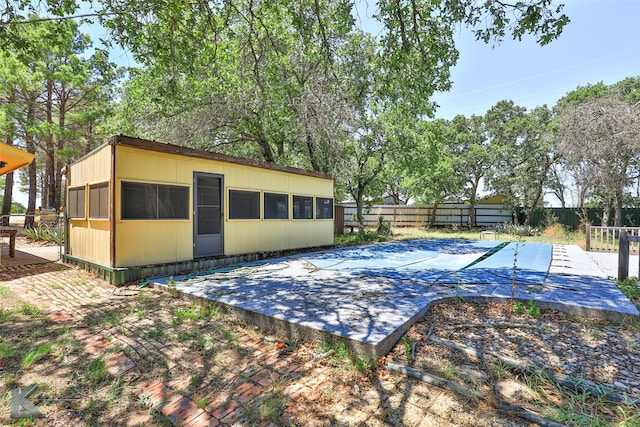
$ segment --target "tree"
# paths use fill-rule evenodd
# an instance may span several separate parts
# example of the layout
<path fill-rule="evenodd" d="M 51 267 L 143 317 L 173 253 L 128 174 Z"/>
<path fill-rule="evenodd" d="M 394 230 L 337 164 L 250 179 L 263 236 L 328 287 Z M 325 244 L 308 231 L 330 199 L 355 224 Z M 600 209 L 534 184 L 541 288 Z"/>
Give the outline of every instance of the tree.
<path fill-rule="evenodd" d="M 554 154 L 551 127 L 552 112 L 545 106 L 539 107 L 528 113 L 524 107 L 517 106 L 511 101 L 500 101 L 488 111 L 485 117 L 486 124 L 491 140 L 491 144 L 496 146 L 497 152 L 496 161 L 488 176 L 488 184 L 495 192 L 507 196 L 506 204 L 514 210 L 523 207 L 525 215 L 524 224 L 529 224 L 536 209 L 542 205 L 545 189 L 549 181 L 552 167 L 559 158 Z"/>
<path fill-rule="evenodd" d="M 98 50 L 87 56 L 90 45 L 88 36 L 81 34 L 75 22 L 42 21 L 36 16 L 30 16 L 29 24 L 11 27 L 6 33 L 10 35 L 9 42 L 5 40 L 3 54 L 0 60 L 0 96 L 8 100 L 4 109 L 4 131 L 7 141 L 17 141 L 23 144 L 29 152 L 39 155 L 29 168 L 29 196 L 28 209 L 31 214 L 35 211 L 38 184 L 35 178 L 40 174 L 43 178 L 40 186 L 43 204 L 59 208 L 61 203 L 62 168 L 72 159 L 87 151 L 75 149 L 80 145 L 89 148 L 95 147 L 94 134 L 96 129 L 83 127 L 88 123 L 98 121 L 97 111 L 102 112 L 104 118 L 108 112 L 109 97 L 118 75 L 115 65 L 106 60 L 106 52 Z M 92 140 L 93 146 L 87 146 L 85 141 Z M 44 165 L 44 171 L 40 173 L 38 168 Z"/>
<path fill-rule="evenodd" d="M 26 60 L 33 46 L 23 43 L 20 50 L 4 50 L 0 56 L 0 97 L 3 101 L 0 105 L 1 120 L 0 125 L 5 142 L 10 145 L 14 145 L 14 142 L 22 141 L 26 151 L 32 154 L 36 154 L 36 147 L 32 133 L 32 129 L 36 122 L 35 118 L 37 110 L 37 100 L 39 87 L 38 80 L 40 76 L 34 63 Z M 27 206 L 27 213 L 33 213 L 35 209 L 37 192 L 36 185 L 36 162 L 35 160 L 28 166 L 29 186 L 29 198 Z M 3 215 L 7 215 L 12 201 L 12 194 L 10 190 L 5 193 L 5 198 L 3 202 Z M 33 226 L 33 216 L 26 216 L 25 221 L 25 226 Z"/>
<path fill-rule="evenodd" d="M 291 88 L 295 91 L 306 81 L 297 60 L 302 59 L 303 66 L 329 77 L 340 63 L 339 47 L 355 30 L 355 4 L 349 1 L 307 0 L 296 2 L 242 2 L 234 0 L 218 4 L 208 2 L 179 0 L 168 3 L 163 1 L 103 0 L 94 3 L 96 14 L 104 25 L 112 30 L 114 40 L 132 51 L 137 61 L 158 77 L 164 75 L 163 83 L 155 88 L 163 98 L 194 86 L 184 86 L 183 76 L 200 77 L 209 76 L 213 83 L 226 85 L 230 80 L 240 87 L 247 82 L 246 91 L 230 91 L 236 98 L 243 93 L 252 95 L 246 101 L 265 100 L 247 111 L 252 114 L 235 115 L 233 126 L 246 130 L 236 133 L 258 143 L 266 160 L 277 157 L 265 141 L 269 138 L 264 119 L 256 127 L 252 115 L 262 113 L 264 106 L 281 105 L 277 100 Z M 553 7 L 550 0 L 532 0 L 509 4 L 478 3 L 472 0 L 432 2 L 405 1 L 381 2 L 375 18 L 381 23 L 377 64 L 380 95 L 394 102 L 411 103 L 419 115 L 428 114 L 432 108 L 429 98 L 434 90 L 446 90 L 449 86 L 449 68 L 458 58 L 451 34 L 460 23 L 473 27 L 478 38 L 487 42 L 508 37 L 519 39 L 526 34 L 535 34 L 542 45 L 559 36 L 568 19 L 562 12 L 562 6 Z M 7 2 L 4 22 L 6 26 L 17 25 L 26 19 L 21 9 L 36 11 L 42 3 Z M 78 7 L 77 1 L 44 1 L 49 13 L 66 17 Z M 277 119 L 287 119 L 289 111 L 285 108 Z M 239 69 L 246 70 L 245 78 L 237 79 Z M 203 90 L 197 90 L 191 93 L 197 101 Z M 178 101 L 177 112 L 183 106 Z M 165 105 L 174 99 L 166 98 Z"/>
<path fill-rule="evenodd" d="M 476 225 L 475 210 L 480 183 L 487 175 L 496 161 L 495 146 L 490 144 L 491 140 L 486 130 L 483 117 L 474 115 L 469 118 L 459 115 L 453 118 L 451 125 L 454 138 L 449 141 L 451 148 L 451 155 L 455 161 L 454 170 L 463 182 L 463 194 L 470 203 L 468 226 L 472 227 Z"/>
<path fill-rule="evenodd" d="M 460 194 L 463 183 L 460 175 L 455 173 L 455 164 L 457 160 L 453 155 L 448 144 L 453 137 L 449 124 L 444 118 L 431 121 L 421 121 L 416 127 L 415 138 L 410 149 L 406 153 L 403 160 L 404 170 L 404 179 L 403 184 L 410 194 L 421 202 L 429 204 L 433 206 L 429 220 L 429 226 L 433 226 L 438 205 L 450 197 Z"/>
<path fill-rule="evenodd" d="M 429 116 L 434 107 L 430 99 L 434 91 L 444 91 L 450 87 L 449 70 L 458 58 L 452 35 L 460 23 L 474 28 L 478 38 L 487 42 L 533 33 L 543 45 L 559 36 L 568 18 L 548 0 L 524 0 L 515 4 L 483 2 L 472 0 L 427 2 L 410 0 L 379 2 L 376 17 L 382 29 L 377 38 L 362 34 L 355 24 L 355 3 L 350 1 L 310 0 L 275 2 L 260 2 L 232 0 L 221 3 L 183 0 L 165 1 L 102 0 L 94 3 L 101 22 L 112 31 L 113 40 L 130 50 L 144 69 L 127 89 L 127 95 L 140 95 L 127 101 L 125 122 L 130 129 L 140 129 L 139 124 L 155 118 L 139 135 L 170 135 L 169 140 L 203 148 L 219 150 L 327 172 L 350 180 L 352 188 L 375 185 L 392 143 L 384 139 L 394 137 L 387 124 L 399 122 L 396 105 L 413 121 Z M 52 14 L 68 17 L 79 5 L 72 0 L 60 1 L 43 2 Z M 18 7 L 6 6 L 4 22 L 10 27 L 20 25 L 25 19 Z M 345 153 L 352 153 L 354 161 L 340 161 Z M 18 2 L 24 7 L 37 8 L 37 4 Z M 360 188 L 355 194 L 364 194 L 369 190 Z"/>
<path fill-rule="evenodd" d="M 608 225 L 610 207 L 615 204 L 614 226 L 622 226 L 622 209 L 624 205 L 625 187 L 629 184 L 633 163 L 637 161 L 640 148 L 640 111 L 637 103 L 633 103 L 637 89 L 627 81 L 619 86 L 590 91 L 591 88 L 579 88 L 564 99 L 559 106 L 560 110 L 561 124 L 558 137 L 560 150 L 566 159 L 570 168 L 592 186 L 586 186 L 585 193 L 590 190 L 594 195 L 598 195 L 604 200 L 602 224 Z M 629 92 L 624 91 L 625 86 Z"/>

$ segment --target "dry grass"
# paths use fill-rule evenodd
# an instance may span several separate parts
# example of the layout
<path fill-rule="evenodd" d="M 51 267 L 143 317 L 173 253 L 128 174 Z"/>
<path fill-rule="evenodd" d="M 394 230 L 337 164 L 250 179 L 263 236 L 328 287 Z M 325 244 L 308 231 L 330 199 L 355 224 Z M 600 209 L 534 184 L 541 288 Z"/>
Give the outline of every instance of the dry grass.
<path fill-rule="evenodd" d="M 423 238 L 438 238 L 480 240 L 480 229 L 470 230 L 456 227 L 450 228 L 445 228 L 422 229 L 416 228 L 393 228 L 393 236 L 389 239 L 399 240 L 403 240 Z M 539 236 L 530 236 L 518 237 L 506 234 L 498 234 L 498 240 L 505 241 L 512 241 L 516 240 L 528 242 L 560 244 L 567 244 L 576 245 L 584 249 L 585 247 L 585 233 L 580 231 L 572 232 L 568 232 L 560 225 L 554 225 L 542 231 Z"/>

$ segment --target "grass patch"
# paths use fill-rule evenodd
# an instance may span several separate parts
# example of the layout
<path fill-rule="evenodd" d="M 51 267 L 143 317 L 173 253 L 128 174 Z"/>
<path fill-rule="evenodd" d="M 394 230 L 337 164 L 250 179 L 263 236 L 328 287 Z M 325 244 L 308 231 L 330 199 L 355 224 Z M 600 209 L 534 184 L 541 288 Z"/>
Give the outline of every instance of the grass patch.
<path fill-rule="evenodd" d="M 327 354 L 327 360 L 328 364 L 337 368 L 343 368 L 352 373 L 358 375 L 370 370 L 374 365 L 370 359 L 356 357 L 343 341 L 334 345 L 325 342 L 321 342 L 316 349 L 316 352 L 322 354 Z"/>
<path fill-rule="evenodd" d="M 193 340 L 192 347 L 206 356 L 210 356 L 216 353 L 218 349 L 218 345 L 216 341 L 204 335 L 199 335 Z"/>
<path fill-rule="evenodd" d="M 541 310 L 532 300 L 528 300 L 528 302 L 524 303 L 520 301 L 514 301 L 513 306 L 513 311 L 515 315 L 525 314 L 533 318 L 537 318 L 541 316 Z"/>
<path fill-rule="evenodd" d="M 117 377 L 109 389 L 108 394 L 110 403 L 115 401 L 122 396 L 124 389 L 124 382 L 122 377 Z"/>
<path fill-rule="evenodd" d="M 383 242 L 389 240 L 388 236 L 379 235 L 377 231 L 369 230 L 365 230 L 365 232 L 363 233 L 354 232 L 353 234 L 344 234 L 336 236 L 335 240 L 335 244 L 341 246 L 345 246 L 358 245 L 367 243 L 378 242 Z"/>
<path fill-rule="evenodd" d="M 87 365 L 84 377 L 90 387 L 95 388 L 99 386 L 108 379 L 109 379 L 110 375 L 107 368 L 106 362 L 100 357 L 93 359 Z"/>
<path fill-rule="evenodd" d="M 0 298 L 6 298 L 10 296 L 11 294 L 11 292 L 9 288 L 5 286 L 0 285 Z"/>
<path fill-rule="evenodd" d="M 638 278 L 634 277 L 630 277 L 625 280 L 616 282 L 618 287 L 624 294 L 628 298 L 640 309 L 640 288 L 638 285 Z"/>
<path fill-rule="evenodd" d="M 11 310 L 7 309 L 0 309 L 0 322 L 2 322 L 2 323 L 11 321 L 13 318 L 13 313 Z"/>
<path fill-rule="evenodd" d="M 32 318 L 38 317 L 43 312 L 36 305 L 26 302 L 22 302 L 17 308 L 17 312 Z"/>
<path fill-rule="evenodd" d="M 229 342 L 235 342 L 237 339 L 237 334 L 234 332 L 221 325 L 220 327 L 220 331 L 223 337 Z"/>
<path fill-rule="evenodd" d="M 403 336 L 401 341 L 404 346 L 405 352 L 405 358 L 407 363 L 410 364 L 412 363 L 412 347 L 408 340 L 406 336 Z"/>
<path fill-rule="evenodd" d="M 122 322 L 123 318 L 121 314 L 115 311 L 111 311 L 102 314 L 98 316 L 92 317 L 89 321 L 89 325 L 93 327 L 97 326 L 104 325 L 116 326 Z"/>
<path fill-rule="evenodd" d="M 192 303 L 187 307 L 176 307 L 174 310 L 174 314 L 173 325 L 175 326 L 183 324 L 187 320 L 196 321 L 214 318 L 220 315 L 221 311 L 219 306 L 215 305 L 203 306 Z"/>
<path fill-rule="evenodd" d="M 53 345 L 49 343 L 45 343 L 30 351 L 22 358 L 21 365 L 22 369 L 27 369 L 31 367 L 34 363 L 46 357 L 50 354 L 53 349 Z"/>
<path fill-rule="evenodd" d="M 0 357 L 6 358 L 11 357 L 15 354 L 15 350 L 12 346 L 7 343 L 3 342 L 0 342 Z"/>
<path fill-rule="evenodd" d="M 208 398 L 204 397 L 195 397 L 194 400 L 194 404 L 200 409 L 202 409 L 206 407 L 210 402 L 210 401 Z"/>
<path fill-rule="evenodd" d="M 256 425 L 270 422 L 278 425 L 281 421 L 280 418 L 284 412 L 287 399 L 283 392 L 279 390 L 274 390 L 263 398 L 256 401 L 253 405 L 246 409 L 245 415 L 248 425 Z"/>
<path fill-rule="evenodd" d="M 143 336 L 143 337 L 149 339 L 153 339 L 157 341 L 162 343 L 167 341 L 169 337 L 167 333 L 162 330 L 158 329 L 155 330 L 149 331 L 147 331 Z"/>

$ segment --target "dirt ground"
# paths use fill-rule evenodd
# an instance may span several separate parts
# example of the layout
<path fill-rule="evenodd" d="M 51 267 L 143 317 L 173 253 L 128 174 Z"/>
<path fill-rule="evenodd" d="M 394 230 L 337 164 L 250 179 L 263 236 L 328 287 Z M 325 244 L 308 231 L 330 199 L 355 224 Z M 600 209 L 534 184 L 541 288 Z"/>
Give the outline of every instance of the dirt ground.
<path fill-rule="evenodd" d="M 536 313 L 531 306 L 521 306 L 517 315 L 509 305 L 468 303 L 462 300 L 435 306 L 415 325 L 387 356 L 374 361 L 352 357 L 344 347 L 317 343 L 291 342 L 242 322 L 219 306 L 200 307 L 167 293 L 135 287 L 115 288 L 85 272 L 59 264 L 47 264 L 26 270 L 5 270 L 0 287 L 0 425 L 120 425 L 355 426 L 519 426 L 542 425 L 640 425 L 640 410 L 629 399 L 639 399 L 640 321 L 614 325 L 553 312 Z M 10 418 L 11 390 L 36 384 L 38 389 L 28 398 L 46 418 L 29 421 Z M 545 367 L 548 372 L 586 382 L 592 389 L 569 390 L 539 370 L 533 373 L 515 369 L 495 360 L 494 354 Z M 434 386 L 388 369 L 390 361 L 448 381 Z M 484 352 L 480 357 L 470 356 L 450 347 L 451 342 Z M 519 406 L 540 417 L 537 422 L 514 415 Z M 589 392 L 598 385 L 608 385 L 612 389 L 599 395 Z"/>

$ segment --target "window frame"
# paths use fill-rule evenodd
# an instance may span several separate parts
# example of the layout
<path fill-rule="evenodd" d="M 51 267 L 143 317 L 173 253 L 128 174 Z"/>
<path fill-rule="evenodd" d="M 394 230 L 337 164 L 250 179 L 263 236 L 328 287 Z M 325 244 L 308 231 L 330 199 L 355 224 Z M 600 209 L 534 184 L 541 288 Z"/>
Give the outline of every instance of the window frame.
<path fill-rule="evenodd" d="M 120 219 L 126 221 L 165 221 L 190 220 L 190 198 L 191 188 L 186 185 L 165 184 L 157 183 L 133 181 L 123 181 L 120 182 Z M 143 216 L 128 216 L 126 198 L 127 193 L 132 190 L 143 191 L 147 197 L 142 202 L 146 205 L 142 207 L 146 210 L 147 215 Z M 187 200 L 174 200 L 172 204 L 177 205 L 177 202 L 185 203 L 176 216 L 161 216 L 162 212 L 168 211 L 162 207 L 170 205 L 167 202 L 172 200 L 160 200 L 160 195 L 170 193 L 170 190 L 180 190 L 181 196 Z M 151 200 L 150 196 L 154 196 L 156 200 Z M 155 215 L 148 215 L 150 210 Z M 127 185 L 132 187 L 126 190 Z"/>
<path fill-rule="evenodd" d="M 281 193 L 265 191 L 263 194 L 263 216 L 264 220 L 270 221 L 275 220 L 289 220 L 290 216 L 290 197 L 288 193 Z M 278 204 L 282 202 L 282 200 L 270 200 L 270 202 L 276 202 L 275 211 L 277 212 L 276 215 L 271 215 L 271 213 L 268 214 L 268 207 L 269 207 L 267 199 L 275 196 L 280 196 L 280 199 L 284 199 L 286 209 L 285 210 L 285 216 L 277 216 L 280 210 Z"/>
<path fill-rule="evenodd" d="M 292 220 L 314 220 L 314 197 L 312 196 L 296 194 L 292 194 Z M 300 212 L 301 210 L 299 206 L 297 206 L 296 198 L 301 199 L 300 202 L 310 201 L 311 207 L 311 211 L 309 216 L 300 216 Z M 304 205 L 302 210 L 304 212 Z"/>
<path fill-rule="evenodd" d="M 71 187 L 68 189 L 67 200 L 67 217 L 70 219 L 86 219 L 87 217 L 86 206 L 87 208 L 86 197 L 86 185 L 81 185 L 83 186 Z M 80 207 L 78 203 L 81 199 L 82 204 Z M 80 193 L 83 195 L 79 198 Z"/>
<path fill-rule="evenodd" d="M 89 185 L 89 219 L 109 219 L 110 215 L 110 195 L 109 191 L 110 187 L 110 183 L 107 181 L 103 182 Z M 97 190 L 98 194 L 98 200 L 97 198 L 98 208 L 97 207 L 98 212 L 95 216 L 93 212 L 94 200 L 93 198 L 94 194 L 94 190 Z M 107 206 L 103 206 L 104 203 Z"/>
<path fill-rule="evenodd" d="M 227 218 L 231 221 L 253 221 L 261 219 L 261 191 L 255 190 L 241 189 L 229 188 L 227 192 L 227 201 L 228 205 L 227 212 Z M 236 207 L 242 209 L 247 207 L 243 207 L 235 206 L 236 199 L 234 197 L 242 194 L 246 196 L 250 195 L 256 199 L 249 199 L 253 203 L 257 202 L 257 206 L 251 206 L 250 209 L 252 210 L 251 215 L 243 215 L 242 212 L 236 212 Z"/>
<path fill-rule="evenodd" d="M 315 218 L 318 220 L 333 220 L 334 218 L 334 200 L 331 196 L 331 198 L 323 197 L 315 197 Z M 325 216 L 319 216 L 322 211 L 319 207 L 319 201 L 325 201 L 323 200 L 328 200 L 331 202 L 330 215 L 329 217 Z"/>

